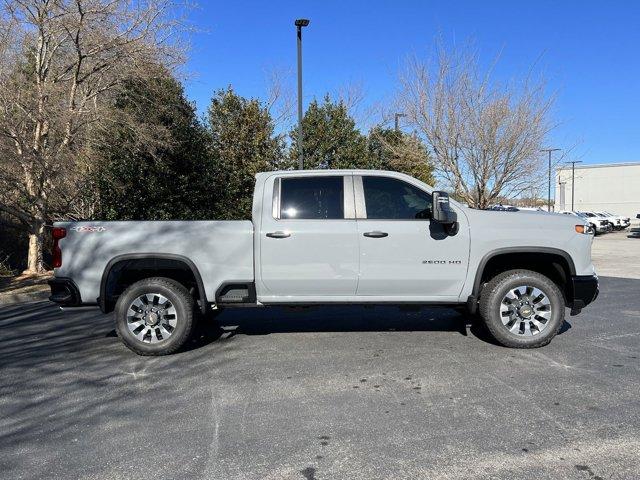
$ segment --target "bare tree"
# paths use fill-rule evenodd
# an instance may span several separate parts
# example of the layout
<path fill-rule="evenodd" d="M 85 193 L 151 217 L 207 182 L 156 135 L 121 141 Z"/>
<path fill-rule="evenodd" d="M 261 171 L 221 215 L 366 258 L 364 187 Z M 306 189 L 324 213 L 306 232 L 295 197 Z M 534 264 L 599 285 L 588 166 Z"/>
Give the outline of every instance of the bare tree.
<path fill-rule="evenodd" d="M 373 128 L 380 123 L 379 119 L 382 115 L 383 106 L 379 100 L 372 101 L 367 98 L 367 92 L 363 82 L 349 82 L 337 89 L 336 99 L 345 105 L 350 116 L 354 118 L 359 128 L 363 131 Z"/>
<path fill-rule="evenodd" d="M 65 213 L 75 192 L 85 187 L 77 182 L 83 166 L 81 159 L 93 129 L 109 119 L 109 108 L 116 92 L 125 79 L 154 74 L 149 65 L 169 65 L 181 62 L 179 19 L 175 16 L 176 8 L 170 0 L 147 0 L 143 3 L 124 0 L 4 0 L 0 15 L 4 33 L 0 40 L 0 162 L 0 208 L 23 223 L 29 235 L 28 272 L 43 271 L 42 255 L 45 224 L 53 215 Z"/>
<path fill-rule="evenodd" d="M 411 59 L 401 77 L 400 107 L 433 151 L 437 174 L 461 198 L 473 207 L 484 208 L 500 196 L 513 197 L 542 184 L 545 170 L 540 151 L 548 134 L 553 127 L 549 117 L 553 99 L 545 94 L 545 83 L 528 78 L 508 85 L 501 85 L 492 81 L 490 71 L 484 73 L 479 64 L 476 52 L 471 47 L 458 52 L 439 47 L 434 59 L 425 61 L 415 58 Z"/>
<path fill-rule="evenodd" d="M 274 123 L 279 131 L 286 131 L 290 129 L 294 120 L 295 112 L 294 108 L 295 102 L 295 95 L 293 86 L 291 82 L 291 71 L 287 69 L 277 68 L 271 68 L 266 71 L 267 90 L 265 103 L 267 110 L 273 118 Z"/>

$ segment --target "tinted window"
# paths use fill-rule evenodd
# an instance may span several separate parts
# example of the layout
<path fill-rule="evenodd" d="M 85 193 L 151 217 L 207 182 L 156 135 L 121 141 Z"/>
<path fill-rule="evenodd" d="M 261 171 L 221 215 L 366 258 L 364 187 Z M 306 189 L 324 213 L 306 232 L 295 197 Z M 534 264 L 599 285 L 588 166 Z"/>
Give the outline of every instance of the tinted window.
<path fill-rule="evenodd" d="M 343 204 L 343 176 L 325 176 L 323 177 L 289 178 L 283 178 L 281 185 L 280 218 L 285 219 L 344 219 Z"/>
<path fill-rule="evenodd" d="M 391 178 L 386 177 L 364 176 L 363 181 L 367 218 L 372 219 L 431 219 L 432 200 L 431 195 L 405 182 Z"/>

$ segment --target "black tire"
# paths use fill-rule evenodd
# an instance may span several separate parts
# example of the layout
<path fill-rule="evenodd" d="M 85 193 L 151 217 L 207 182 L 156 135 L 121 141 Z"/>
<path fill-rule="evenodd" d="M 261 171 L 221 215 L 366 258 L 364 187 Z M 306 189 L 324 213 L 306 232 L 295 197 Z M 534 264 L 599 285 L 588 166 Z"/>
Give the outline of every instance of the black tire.
<path fill-rule="evenodd" d="M 118 335 L 127 347 L 139 355 L 152 356 L 168 355 L 177 351 L 189 340 L 195 323 L 194 316 L 194 299 L 183 285 L 171 279 L 160 277 L 152 277 L 137 282 L 128 287 L 119 297 L 115 307 L 116 327 Z M 159 293 L 166 298 L 175 309 L 176 324 L 168 338 L 160 340 L 155 343 L 148 343 L 137 338 L 128 326 L 129 321 L 127 313 L 131 304 L 143 294 Z"/>
<path fill-rule="evenodd" d="M 555 283 L 547 277 L 539 273 L 527 270 L 512 270 L 500 274 L 495 277 L 483 288 L 480 299 L 480 314 L 488 331 L 497 342 L 505 347 L 518 348 L 534 348 L 546 345 L 555 337 L 564 323 L 565 305 L 563 294 Z M 527 336 L 509 331 L 509 327 L 504 325 L 500 308 L 503 300 L 509 291 L 523 285 L 536 288 L 543 292 L 549 302 L 551 311 L 550 316 L 541 331 L 531 336 Z"/>

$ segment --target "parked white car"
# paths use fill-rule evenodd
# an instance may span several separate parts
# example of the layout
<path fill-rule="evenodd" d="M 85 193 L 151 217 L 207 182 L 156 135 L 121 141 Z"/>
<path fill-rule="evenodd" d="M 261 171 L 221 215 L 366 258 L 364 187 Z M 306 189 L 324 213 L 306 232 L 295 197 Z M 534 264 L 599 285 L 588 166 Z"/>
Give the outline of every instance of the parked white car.
<path fill-rule="evenodd" d="M 613 215 L 602 212 L 592 212 L 595 214 L 600 216 L 601 217 L 606 219 L 611 225 L 613 229 L 618 230 L 622 228 L 620 219 Z"/>
<path fill-rule="evenodd" d="M 608 223 L 604 221 L 600 221 L 589 217 L 581 212 L 567 211 L 559 211 L 556 213 L 567 215 L 571 215 L 579 218 L 584 221 L 588 222 L 590 226 L 592 231 L 591 233 L 595 235 L 608 232 Z"/>
<path fill-rule="evenodd" d="M 588 221 L 594 224 L 596 229 L 596 233 L 604 233 L 612 231 L 614 226 L 612 221 L 608 218 L 600 215 L 594 212 L 576 212 Z"/>
<path fill-rule="evenodd" d="M 610 217 L 612 217 L 619 221 L 619 228 L 622 229 L 629 227 L 630 223 L 630 218 L 622 215 L 617 215 L 610 212 L 601 212 L 604 214 Z"/>
<path fill-rule="evenodd" d="M 618 218 L 603 212 L 592 212 L 595 214 L 600 216 L 605 219 L 610 223 L 611 223 L 611 227 L 615 230 L 619 230 L 621 228 L 620 225 L 620 219 Z"/>
<path fill-rule="evenodd" d="M 542 212 L 546 212 L 548 211 L 540 207 L 516 207 L 521 211 L 531 211 Z"/>

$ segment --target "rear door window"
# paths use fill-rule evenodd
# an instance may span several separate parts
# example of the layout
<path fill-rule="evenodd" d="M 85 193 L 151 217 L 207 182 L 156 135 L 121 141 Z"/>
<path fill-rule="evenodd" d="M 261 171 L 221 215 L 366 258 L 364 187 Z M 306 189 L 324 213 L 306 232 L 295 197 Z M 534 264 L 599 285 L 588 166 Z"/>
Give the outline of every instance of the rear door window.
<path fill-rule="evenodd" d="M 280 214 L 280 219 L 344 219 L 344 180 L 342 176 L 314 176 L 312 177 L 286 178 L 281 179 Z"/>

